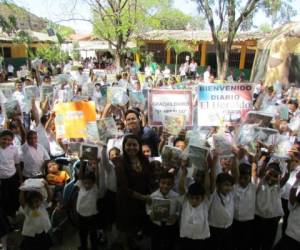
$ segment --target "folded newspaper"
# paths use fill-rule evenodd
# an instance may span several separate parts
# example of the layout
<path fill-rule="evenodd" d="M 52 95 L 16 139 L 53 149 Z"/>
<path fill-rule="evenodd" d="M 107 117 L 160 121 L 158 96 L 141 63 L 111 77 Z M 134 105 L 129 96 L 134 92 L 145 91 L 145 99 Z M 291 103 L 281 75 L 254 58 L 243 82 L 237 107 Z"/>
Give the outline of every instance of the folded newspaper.
<path fill-rule="evenodd" d="M 22 186 L 21 185 L 19 189 L 23 191 L 38 191 L 42 189 L 43 187 L 44 189 L 44 179 L 41 178 L 33 179 L 34 178 L 30 179 L 32 178 L 25 180 L 24 184 Z"/>
<path fill-rule="evenodd" d="M 144 110 L 145 108 L 146 101 L 142 91 L 130 91 L 129 96 L 129 103 L 131 107 L 136 107 L 140 109 L 140 110 Z"/>
<path fill-rule="evenodd" d="M 25 98 L 31 101 L 33 97 L 34 99 L 37 95 L 37 91 L 38 92 L 37 86 L 31 85 L 24 87 Z"/>
<path fill-rule="evenodd" d="M 22 115 L 21 114 L 21 110 L 19 104 L 17 100 L 9 100 L 5 103 L 4 104 L 4 108 L 6 115 L 7 119 L 12 119 L 16 116 Z"/>
<path fill-rule="evenodd" d="M 116 137 L 121 134 L 118 130 L 114 119 L 113 117 L 106 117 L 108 118 L 103 118 L 99 120 L 97 120 L 97 124 L 99 135 L 100 142 L 106 145 L 106 144 L 109 138 L 110 139 Z"/>
<path fill-rule="evenodd" d="M 167 114 L 164 116 L 164 120 L 163 124 L 166 130 L 169 134 L 177 136 L 184 128 L 185 122 L 185 115 L 183 114 L 170 113 L 172 114 Z"/>
<path fill-rule="evenodd" d="M 198 169 L 204 170 L 204 163 L 205 165 L 207 161 L 207 157 L 210 149 L 208 147 L 202 146 L 189 145 L 188 147 L 189 149 L 188 157 L 189 155 L 190 162 L 192 165 L 192 167 L 194 167 Z"/>
<path fill-rule="evenodd" d="M 170 216 L 170 211 L 171 201 L 168 199 L 157 198 L 153 198 L 152 201 L 152 218 L 156 221 L 166 221 Z"/>
<path fill-rule="evenodd" d="M 170 167 L 180 167 L 181 162 L 182 150 L 178 149 L 178 148 L 166 145 L 163 147 L 162 154 L 162 161 L 165 166 Z"/>
<path fill-rule="evenodd" d="M 291 149 L 293 145 L 292 141 L 291 143 L 289 136 L 279 135 L 277 137 L 277 141 L 275 145 L 274 152 L 272 156 L 276 159 L 288 160 L 290 159 L 289 152 Z"/>
<path fill-rule="evenodd" d="M 40 102 L 44 102 L 47 96 L 48 100 L 49 100 L 53 98 L 53 95 L 54 89 L 53 85 L 42 85 L 41 88 L 40 98 Z"/>
<path fill-rule="evenodd" d="M 247 115 L 246 123 L 254 124 L 259 124 L 259 126 L 264 127 L 268 127 L 271 123 L 272 120 L 274 116 L 274 114 L 261 111 L 249 111 Z"/>
<path fill-rule="evenodd" d="M 207 140 L 209 132 L 208 130 L 199 130 L 201 131 L 195 130 L 188 130 L 186 134 L 186 140 L 187 140 L 189 144 L 197 146 L 205 146 L 207 144 Z"/>
<path fill-rule="evenodd" d="M 97 145 L 91 144 L 81 144 L 80 153 L 80 158 L 82 158 L 84 160 L 97 160 L 99 157 L 100 151 Z"/>
<path fill-rule="evenodd" d="M 232 140 L 230 140 L 228 136 L 224 133 L 218 133 L 213 135 L 213 144 L 215 149 L 218 153 L 220 157 L 233 157 L 234 155 L 232 152 Z"/>
<path fill-rule="evenodd" d="M 276 139 L 279 134 L 278 130 L 269 128 L 261 127 L 255 127 L 256 134 L 254 139 L 260 141 L 266 145 L 267 146 L 275 145 L 276 143 Z"/>

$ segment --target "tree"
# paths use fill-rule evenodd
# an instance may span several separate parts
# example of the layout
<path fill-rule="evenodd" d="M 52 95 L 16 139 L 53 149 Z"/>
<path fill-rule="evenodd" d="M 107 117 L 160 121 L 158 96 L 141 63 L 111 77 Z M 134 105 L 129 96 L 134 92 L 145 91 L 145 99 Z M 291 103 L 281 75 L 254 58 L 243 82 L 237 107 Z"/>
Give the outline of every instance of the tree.
<path fill-rule="evenodd" d="M 122 52 L 126 47 L 128 42 L 132 36 L 135 30 L 138 25 L 138 21 L 140 17 L 138 10 L 138 0 L 106 0 L 102 1 L 98 0 L 91 0 L 90 5 L 92 9 L 94 23 L 93 28 L 93 32 L 98 36 L 107 41 L 115 50 L 115 59 L 117 68 L 119 71 L 121 64 L 121 60 Z"/>
<path fill-rule="evenodd" d="M 172 1 L 166 0 L 102 0 L 104 1 L 96 0 L 89 0 L 90 5 L 93 13 L 93 33 L 97 36 L 107 41 L 115 51 L 115 58 L 118 69 L 121 64 L 122 58 L 123 58 L 122 51 L 124 51 L 129 41 L 133 39 L 135 35 L 154 29 L 184 29 L 189 22 L 195 24 L 196 18 L 186 15 L 182 12 L 173 8 L 172 5 Z"/>
<path fill-rule="evenodd" d="M 183 30 L 189 25 L 194 29 L 203 29 L 205 23 L 203 19 L 202 18 L 202 21 L 200 16 L 194 17 L 190 15 L 188 15 L 177 9 L 171 7 L 165 6 L 162 3 L 161 6 L 157 12 L 151 17 L 158 20 L 159 24 L 157 27 L 157 25 L 152 28 L 155 28 L 169 30 Z"/>
<path fill-rule="evenodd" d="M 49 20 L 47 20 L 48 24 L 47 30 L 44 31 L 47 32 L 50 30 L 52 30 L 57 38 L 58 43 L 61 45 L 67 37 L 71 35 L 71 34 L 75 34 L 75 30 L 69 27 L 62 25 L 60 25 Z"/>
<path fill-rule="evenodd" d="M 79 47 L 80 49 L 79 42 L 75 41 L 77 42 L 73 42 L 73 47 L 72 56 L 74 60 L 79 61 L 80 59 L 80 54 Z"/>
<path fill-rule="evenodd" d="M 177 77 L 178 56 L 183 52 L 190 52 L 192 53 L 194 51 L 192 47 L 189 43 L 182 41 L 178 41 L 174 39 L 169 39 L 169 40 L 166 47 L 168 49 L 173 49 L 175 53 L 175 74 Z"/>
<path fill-rule="evenodd" d="M 17 31 L 17 24 L 16 17 L 12 15 L 9 15 L 7 18 L 0 14 L 0 25 L 1 31 L 2 33 L 8 35 L 6 36 L 10 36 Z M 1 55 L 0 59 L 1 63 L 1 67 L 5 67 L 4 62 L 4 48 L 5 47 L 1 46 Z M 0 4 L 4 4 L 8 6 L 10 6 L 7 0 L 0 0 Z"/>
<path fill-rule="evenodd" d="M 53 44 L 48 47 L 42 47 L 37 49 L 36 54 L 35 56 L 39 58 L 45 59 L 49 62 L 54 64 L 59 63 L 60 63 L 67 60 L 69 56 L 67 53 L 68 52 L 62 52 L 60 48 L 60 45 Z"/>
<path fill-rule="evenodd" d="M 211 31 L 213 41 L 216 48 L 217 66 L 218 78 L 222 80 L 226 78 L 228 67 L 230 51 L 237 31 L 244 25 L 249 27 L 248 23 L 252 20 L 257 10 L 264 10 L 268 16 L 273 16 L 280 12 L 285 14 L 281 14 L 281 20 L 291 18 L 286 14 L 286 10 L 290 10 L 291 15 L 296 13 L 291 11 L 292 9 L 291 4 L 291 0 L 247 0 L 243 1 L 233 0 L 193 0 L 198 3 L 199 11 L 204 13 Z"/>
<path fill-rule="evenodd" d="M 33 41 L 33 39 L 28 31 L 18 30 L 18 31 L 14 33 L 13 40 L 14 43 L 22 44 L 25 46 L 27 57 L 27 67 L 30 68 L 31 68 L 31 57 L 32 53 L 31 49 L 31 45 Z"/>

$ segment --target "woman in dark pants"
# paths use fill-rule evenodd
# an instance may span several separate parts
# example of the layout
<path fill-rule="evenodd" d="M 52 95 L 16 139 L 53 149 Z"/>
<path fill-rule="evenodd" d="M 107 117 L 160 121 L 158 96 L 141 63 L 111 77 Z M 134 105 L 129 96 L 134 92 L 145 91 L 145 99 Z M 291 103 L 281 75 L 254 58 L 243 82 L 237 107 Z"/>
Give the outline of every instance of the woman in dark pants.
<path fill-rule="evenodd" d="M 142 145 L 136 135 L 132 134 L 129 134 L 125 136 L 123 143 L 123 155 L 113 160 L 115 166 L 117 181 L 116 206 L 116 221 L 117 229 L 122 233 L 124 238 L 123 245 L 124 248 L 134 249 L 134 238 L 139 231 L 145 231 L 148 225 L 146 212 L 145 208 L 145 204 L 150 201 L 150 190 L 152 178 L 149 163 L 143 154 L 141 149 Z"/>

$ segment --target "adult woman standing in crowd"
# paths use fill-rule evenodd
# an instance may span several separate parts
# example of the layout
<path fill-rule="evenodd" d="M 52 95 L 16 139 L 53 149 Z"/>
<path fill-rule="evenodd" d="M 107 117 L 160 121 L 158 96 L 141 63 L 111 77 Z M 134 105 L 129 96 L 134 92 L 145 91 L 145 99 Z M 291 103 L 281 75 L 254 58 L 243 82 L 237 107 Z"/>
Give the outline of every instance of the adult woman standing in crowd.
<path fill-rule="evenodd" d="M 145 157 L 142 152 L 142 145 L 137 136 L 133 134 L 129 134 L 124 137 L 122 148 L 123 146 L 123 155 L 113 160 L 115 166 L 117 180 L 116 207 L 116 222 L 117 228 L 122 234 L 124 240 L 123 245 L 124 249 L 131 249 L 134 242 L 134 238 L 140 230 L 145 230 L 147 223 L 147 216 L 145 210 L 145 204 L 150 201 L 150 189 L 152 176 L 148 160 Z"/>
<path fill-rule="evenodd" d="M 145 126 L 142 125 L 142 118 L 140 114 L 139 110 L 132 108 L 133 109 L 128 109 L 125 114 L 125 120 L 126 132 L 129 132 L 135 134 L 141 141 L 141 142 L 150 146 L 152 154 L 152 156 L 157 156 L 158 154 L 158 145 L 160 141 L 159 137 L 156 134 L 152 128 Z"/>

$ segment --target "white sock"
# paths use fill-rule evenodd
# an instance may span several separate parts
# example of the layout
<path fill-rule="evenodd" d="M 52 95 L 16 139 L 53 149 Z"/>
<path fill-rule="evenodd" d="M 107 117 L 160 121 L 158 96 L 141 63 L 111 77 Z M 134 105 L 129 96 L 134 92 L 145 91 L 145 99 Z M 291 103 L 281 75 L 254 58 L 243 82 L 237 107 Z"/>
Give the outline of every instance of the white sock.
<path fill-rule="evenodd" d="M 5 237 L 4 235 L 1 239 L 2 246 L 2 250 L 7 250 L 7 234 Z"/>

